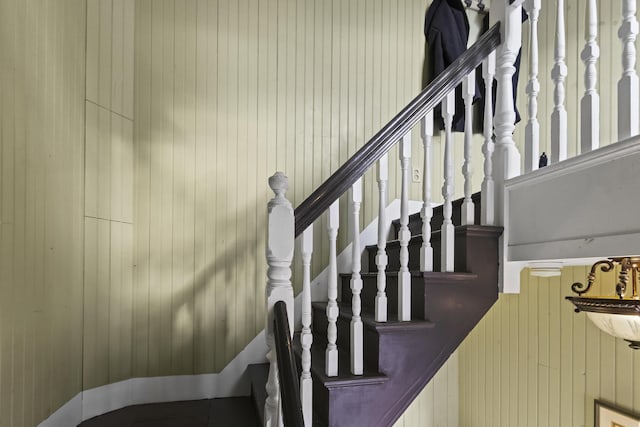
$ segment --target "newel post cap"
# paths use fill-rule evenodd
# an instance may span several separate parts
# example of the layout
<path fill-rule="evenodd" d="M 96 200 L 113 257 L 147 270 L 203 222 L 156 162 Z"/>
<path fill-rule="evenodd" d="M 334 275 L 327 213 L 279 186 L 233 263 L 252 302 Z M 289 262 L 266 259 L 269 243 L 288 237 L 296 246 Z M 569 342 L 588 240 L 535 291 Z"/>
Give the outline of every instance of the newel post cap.
<path fill-rule="evenodd" d="M 277 197 L 283 197 L 289 188 L 289 181 L 287 176 L 282 172 L 279 171 L 269 178 L 268 182 L 271 189 L 273 190 Z"/>

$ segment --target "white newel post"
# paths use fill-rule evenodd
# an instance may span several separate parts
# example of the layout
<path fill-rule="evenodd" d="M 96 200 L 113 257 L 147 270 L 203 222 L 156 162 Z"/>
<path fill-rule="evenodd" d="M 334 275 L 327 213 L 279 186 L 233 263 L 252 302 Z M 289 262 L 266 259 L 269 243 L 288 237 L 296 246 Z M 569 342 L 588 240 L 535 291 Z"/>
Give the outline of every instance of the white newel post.
<path fill-rule="evenodd" d="M 363 326 L 361 318 L 361 298 L 360 296 L 363 284 L 361 276 L 361 260 L 359 218 L 360 207 L 362 199 L 362 179 L 360 178 L 353 184 L 351 193 L 352 197 L 353 226 L 352 245 L 352 273 L 350 283 L 350 287 L 352 291 L 352 319 L 350 325 L 351 373 L 355 375 L 363 375 Z"/>
<path fill-rule="evenodd" d="M 568 130 L 567 123 L 567 113 L 564 105 L 565 99 L 565 87 L 564 82 L 568 74 L 567 67 L 565 61 L 565 52 L 566 48 L 565 37 L 564 0 L 557 0 L 555 49 L 554 50 L 554 66 L 552 70 L 551 76 L 555 84 L 554 95 L 554 108 L 551 117 L 551 151 L 549 159 L 549 163 L 556 163 L 565 160 L 567 156 L 567 134 Z"/>
<path fill-rule="evenodd" d="M 529 42 L 529 80 L 526 87 L 526 91 L 528 98 L 528 119 L 525 130 L 525 155 L 524 166 L 525 172 L 529 172 L 538 169 L 539 157 L 539 124 L 537 116 L 538 104 L 538 97 L 540 90 L 540 84 L 538 79 L 539 61 L 538 22 L 541 5 L 541 0 L 526 0 L 524 4 L 529 20 L 530 37 Z"/>
<path fill-rule="evenodd" d="M 496 13 L 503 13 L 502 20 L 501 30 L 503 43 L 497 48 L 496 65 L 496 78 L 497 84 L 496 107 L 494 118 L 494 125 L 496 141 L 493 159 L 493 166 L 495 189 L 495 225 L 503 225 L 504 219 L 504 185 L 505 181 L 520 174 L 520 165 L 521 157 L 513 139 L 513 134 L 515 127 L 515 108 L 513 100 L 513 88 L 512 78 L 515 71 L 514 62 L 521 46 L 522 23 L 521 18 L 521 6 L 515 6 L 505 5 L 504 8 L 497 8 Z"/>
<path fill-rule="evenodd" d="M 461 225 L 467 225 L 474 224 L 474 204 L 472 200 L 472 149 L 473 127 L 473 99 L 475 95 L 475 70 L 474 70 L 462 80 L 462 87 L 465 110 L 464 143 L 464 161 L 462 171 L 464 179 L 464 197 L 461 210 Z"/>
<path fill-rule="evenodd" d="M 329 239 L 328 295 L 328 301 L 326 311 L 328 321 L 327 336 L 328 341 L 325 356 L 325 374 L 330 377 L 338 375 L 338 351 L 336 343 L 337 339 L 337 322 L 339 311 L 337 303 L 337 282 L 338 278 L 337 261 L 336 243 L 339 225 L 339 198 L 329 207 L 328 214 L 327 228 Z"/>
<path fill-rule="evenodd" d="M 433 271 L 433 249 L 431 243 L 431 221 L 433 214 L 431 195 L 432 144 L 433 138 L 433 110 L 430 110 L 421 121 L 421 133 L 424 150 L 423 179 L 423 204 L 421 212 L 422 226 L 422 243 L 420 253 L 420 271 L 425 272 Z"/>
<path fill-rule="evenodd" d="M 581 58 L 585 65 L 585 73 L 584 77 L 585 91 L 584 95 L 581 101 L 581 152 L 585 153 L 599 147 L 599 96 L 596 89 L 597 77 L 597 73 L 596 64 L 600 54 L 598 45 L 596 40 L 598 25 L 597 9 L 596 0 L 587 0 L 587 24 L 585 34 L 586 44 L 581 54 Z"/>
<path fill-rule="evenodd" d="M 401 199 L 401 206 L 400 229 L 398 233 L 398 237 L 400 244 L 400 266 L 398 274 L 398 319 L 402 321 L 411 321 L 411 279 L 408 267 L 409 255 L 408 246 L 411 236 L 408 226 L 409 220 L 409 213 L 408 200 L 411 152 L 411 133 L 409 132 L 401 139 L 400 146 L 400 158 L 402 178 Z"/>
<path fill-rule="evenodd" d="M 265 328 L 267 345 L 269 349 L 267 356 L 270 364 L 269 374 L 266 389 L 268 395 L 265 403 L 264 422 L 265 427 L 277 427 L 282 425 L 282 420 L 280 414 L 280 406 L 278 373 L 273 326 L 273 307 L 277 301 L 285 301 L 287 308 L 290 331 L 293 332 L 293 317 L 294 297 L 291 282 L 291 266 L 294 250 L 294 213 L 291 203 L 285 198 L 285 194 L 288 189 L 288 179 L 281 171 L 269 178 L 269 186 L 275 192 L 275 197 L 268 202 L 268 221 L 266 254 L 267 260 L 266 315 L 266 323 Z"/>
<path fill-rule="evenodd" d="M 618 136 L 619 140 L 625 139 L 629 137 L 637 135 L 640 131 L 640 91 L 638 75 L 635 71 L 636 54 L 635 43 L 639 28 L 638 21 L 635 16 L 636 10 L 636 0 L 622 0 L 622 10 L 623 20 L 618 32 L 618 36 L 623 44 L 623 55 L 622 59 L 623 69 L 623 74 L 618 83 Z"/>
<path fill-rule="evenodd" d="M 303 282 L 301 312 L 301 321 L 302 325 L 301 336 L 302 355 L 301 360 L 302 370 L 300 378 L 300 392 L 302 408 L 305 425 L 312 426 L 312 378 L 310 370 L 311 368 L 311 347 L 313 340 L 311 328 L 312 315 L 311 300 L 311 261 L 313 249 L 313 225 L 310 225 L 303 233 L 301 237 L 301 248 L 303 271 Z"/>
<path fill-rule="evenodd" d="M 494 152 L 493 131 L 493 105 L 491 96 L 484 96 L 484 124 L 483 133 L 484 141 L 482 149 L 484 160 L 484 175 L 481 190 L 482 194 L 481 213 L 481 225 L 494 225 L 495 193 L 494 187 L 492 157 Z M 483 79 L 485 86 L 485 93 L 491 94 L 495 72 L 495 50 L 483 62 Z"/>
<path fill-rule="evenodd" d="M 452 205 L 454 194 L 453 157 L 453 146 L 452 123 L 455 112 L 455 90 L 453 90 L 442 100 L 442 115 L 445 127 L 445 141 L 443 171 L 444 171 L 444 178 L 442 190 L 443 201 L 443 214 L 444 218 L 441 230 L 441 272 L 454 272 L 454 253 L 455 230 L 452 221 Z"/>
<path fill-rule="evenodd" d="M 386 253 L 387 233 L 386 214 L 387 194 L 388 172 L 388 155 L 386 154 L 378 161 L 377 170 L 377 177 L 379 189 L 379 203 L 377 251 L 375 259 L 377 270 L 377 292 L 375 300 L 375 320 L 378 322 L 387 322 L 387 316 L 386 276 L 386 269 L 388 262 L 388 258 Z"/>

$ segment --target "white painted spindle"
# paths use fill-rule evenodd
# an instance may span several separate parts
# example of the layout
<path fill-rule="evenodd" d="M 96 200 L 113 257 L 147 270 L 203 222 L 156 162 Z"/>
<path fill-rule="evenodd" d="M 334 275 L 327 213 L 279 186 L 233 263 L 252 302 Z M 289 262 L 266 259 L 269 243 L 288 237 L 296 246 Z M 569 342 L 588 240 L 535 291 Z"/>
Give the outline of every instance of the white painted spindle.
<path fill-rule="evenodd" d="M 540 84 L 538 79 L 539 59 L 538 28 L 538 22 L 541 5 L 541 0 L 526 0 L 524 6 L 528 15 L 529 21 L 530 36 L 529 41 L 529 80 L 526 87 L 526 91 L 528 98 L 528 120 L 525 129 L 525 155 L 524 166 L 525 172 L 529 172 L 538 168 L 539 158 L 539 129 L 540 127 L 537 116 L 538 104 L 538 97 L 540 90 Z"/>
<path fill-rule="evenodd" d="M 288 189 L 288 179 L 282 172 L 278 172 L 269 179 L 269 185 L 274 192 L 276 196 L 268 202 L 268 223 L 266 255 L 267 259 L 266 316 L 265 328 L 267 345 L 269 349 L 267 356 L 270 366 L 267 384 L 266 383 L 267 398 L 265 402 L 264 425 L 268 427 L 277 427 L 281 425 L 278 373 L 274 338 L 273 321 L 273 308 L 276 302 L 283 301 L 287 304 L 290 331 L 293 332 L 293 289 L 291 285 L 291 265 L 294 249 L 294 213 L 291 203 L 285 198 L 285 194 Z"/>
<path fill-rule="evenodd" d="M 400 242 L 400 268 L 398 274 L 398 319 L 402 321 L 407 321 L 411 320 L 411 279 L 408 264 L 409 259 L 408 246 L 411 236 L 408 226 L 409 219 L 408 208 L 408 200 L 411 152 L 411 135 L 409 131 L 402 139 L 400 143 L 400 159 L 402 178 L 401 201 L 401 206 L 400 229 L 398 233 L 398 238 Z"/>
<path fill-rule="evenodd" d="M 461 210 L 461 225 L 465 225 L 474 224 L 474 204 L 471 198 L 472 194 L 472 148 L 473 126 L 473 116 L 472 111 L 473 103 L 473 99 L 475 95 L 475 70 L 474 70 L 462 80 L 462 87 L 465 110 L 464 145 L 464 161 L 462 171 L 464 179 L 464 197 Z"/>
<path fill-rule="evenodd" d="M 423 204 L 421 212 L 422 226 L 422 236 L 423 240 L 420 252 L 420 271 L 427 272 L 433 271 L 433 249 L 431 245 L 431 226 L 430 222 L 433 214 L 431 195 L 432 142 L 433 138 L 433 110 L 430 110 L 421 121 L 421 133 L 424 150 L 423 179 Z"/>
<path fill-rule="evenodd" d="M 377 250 L 375 260 L 377 268 L 377 292 L 375 300 L 375 320 L 378 322 L 387 322 L 387 316 L 386 276 L 386 269 L 388 262 L 388 257 L 386 252 L 387 234 L 386 214 L 387 194 L 388 172 L 388 155 L 386 154 L 378 161 L 377 170 L 377 177 L 379 189 L 378 239 Z"/>
<path fill-rule="evenodd" d="M 337 303 L 337 283 L 338 277 L 337 264 L 336 243 L 339 225 L 339 198 L 329 207 L 328 214 L 327 228 L 329 240 L 328 301 L 326 311 L 328 321 L 327 336 L 328 342 L 325 355 L 325 374 L 330 377 L 338 375 L 338 351 L 336 343 L 337 339 L 337 322 L 339 311 Z"/>
<path fill-rule="evenodd" d="M 623 20 L 618 32 L 618 36 L 623 44 L 623 55 L 622 59 L 623 69 L 623 74 L 618 83 L 618 139 L 621 140 L 639 134 L 640 91 L 638 75 L 635 70 L 636 56 L 635 42 L 639 29 L 638 21 L 635 16 L 637 4 L 637 0 L 622 0 L 622 10 Z"/>
<path fill-rule="evenodd" d="M 441 230 L 441 271 L 446 272 L 454 272 L 454 246 L 455 232 L 452 220 L 452 203 L 454 195 L 453 160 L 453 146 L 452 123 L 455 112 L 455 90 L 453 90 L 442 100 L 442 115 L 445 126 L 445 145 L 443 171 L 444 171 L 444 180 L 442 190 L 442 195 L 444 199 L 443 208 L 444 219 Z"/>
<path fill-rule="evenodd" d="M 492 164 L 492 158 L 494 150 L 493 133 L 493 111 L 492 96 L 486 95 L 484 101 L 484 127 L 483 131 L 484 141 L 482 149 L 484 157 L 484 176 L 481 188 L 482 193 L 481 214 L 481 224 L 486 225 L 494 225 L 494 208 L 495 210 L 493 171 Z M 482 68 L 486 94 L 491 94 L 495 72 L 495 52 L 492 52 L 483 62 Z"/>
<path fill-rule="evenodd" d="M 312 315 L 311 302 L 311 260 L 313 249 L 313 225 L 310 225 L 303 233 L 301 237 L 301 248 L 303 271 L 302 304 L 301 305 L 301 318 L 302 328 L 300 337 L 302 349 L 301 361 L 302 369 L 300 380 L 300 394 L 303 414 L 305 425 L 312 425 L 312 379 L 310 370 L 311 366 L 311 347 L 313 340 L 311 328 Z"/>
<path fill-rule="evenodd" d="M 555 84 L 554 95 L 554 108 L 551 118 L 551 154 L 549 159 L 549 163 L 555 163 L 565 160 L 567 156 L 567 113 L 564 105 L 565 99 L 565 87 L 564 82 L 568 74 L 567 67 L 565 61 L 565 52 L 566 48 L 565 35 L 564 0 L 557 0 L 556 30 L 554 54 L 554 65 L 551 75 Z"/>
<path fill-rule="evenodd" d="M 362 181 L 360 177 L 353 185 L 351 194 L 352 196 L 353 229 L 352 244 L 352 272 L 350 286 L 352 293 L 352 319 L 350 325 L 351 373 L 355 375 L 363 375 L 363 326 L 361 318 L 361 298 L 360 296 L 362 288 L 361 267 L 361 261 L 359 215 L 362 198 Z"/>
<path fill-rule="evenodd" d="M 598 24 L 596 0 L 587 0 L 587 24 L 585 34 L 586 44 L 581 54 L 581 58 L 585 65 L 585 73 L 584 77 L 585 91 L 584 95 L 581 101 L 581 152 L 586 153 L 599 147 L 599 96 L 596 89 L 597 77 L 597 73 L 596 64 L 599 57 L 599 47 L 596 40 L 597 34 Z"/>
<path fill-rule="evenodd" d="M 495 7 L 496 18 L 501 21 L 501 30 L 503 43 L 499 46 L 496 55 L 496 82 L 497 86 L 496 107 L 494 118 L 495 142 L 495 151 L 493 157 L 493 174 L 495 189 L 495 225 L 504 225 L 504 185 L 505 181 L 520 174 L 521 161 L 520 154 L 513 139 L 516 117 L 513 96 L 514 89 L 512 78 L 515 71 L 514 63 L 521 46 L 522 34 L 522 9 L 520 5 L 514 6 L 506 3 Z"/>

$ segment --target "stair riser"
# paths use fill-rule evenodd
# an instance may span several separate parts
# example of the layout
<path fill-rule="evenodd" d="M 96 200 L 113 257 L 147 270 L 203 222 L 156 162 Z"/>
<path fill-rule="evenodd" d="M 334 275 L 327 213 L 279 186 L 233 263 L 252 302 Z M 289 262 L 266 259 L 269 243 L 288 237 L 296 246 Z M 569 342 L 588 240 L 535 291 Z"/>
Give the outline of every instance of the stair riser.
<path fill-rule="evenodd" d="M 422 277 L 413 276 L 411 279 L 412 285 L 412 308 L 412 319 L 428 320 L 424 309 L 424 289 Z M 375 312 L 375 298 L 377 294 L 377 278 L 368 276 L 363 278 L 363 288 L 361 292 L 361 297 L 362 311 L 373 315 Z M 397 318 L 398 306 L 398 286 L 397 273 L 387 273 L 386 278 L 387 313 L 390 318 Z M 342 302 L 351 304 L 352 298 L 351 290 L 349 286 L 350 276 L 342 276 Z"/>
<path fill-rule="evenodd" d="M 368 329 L 365 324 L 363 336 L 363 343 L 364 369 L 368 372 L 378 372 L 378 336 L 376 332 Z M 328 322 L 325 310 L 318 307 L 313 307 L 313 327 L 314 341 L 318 340 L 318 344 L 326 346 L 327 338 L 327 330 Z M 340 316 L 337 322 L 337 343 L 339 351 L 347 355 L 347 360 L 350 360 L 350 320 Z"/>
<path fill-rule="evenodd" d="M 419 236 L 412 239 L 408 245 L 409 257 L 408 267 L 409 271 L 420 271 L 420 251 L 422 244 L 422 238 Z M 400 247 L 396 244 L 387 246 L 386 250 L 388 258 L 388 264 L 385 271 L 392 272 L 397 272 L 400 268 Z M 432 235 L 431 244 L 433 251 L 433 271 L 440 271 L 441 246 L 440 233 Z M 375 259 L 377 251 L 377 247 L 367 247 L 366 249 L 370 272 L 376 272 L 378 271 Z M 458 270 L 456 263 L 456 272 Z"/>
<path fill-rule="evenodd" d="M 422 221 L 420 213 L 417 213 L 410 216 L 408 226 L 412 236 L 422 235 Z M 433 208 L 433 215 L 431 221 L 431 230 L 433 231 L 440 230 L 444 220 L 442 205 Z M 461 225 L 461 210 L 463 199 L 457 199 L 452 204 L 452 221 L 454 225 Z M 481 210 L 481 193 L 476 193 L 472 195 L 472 200 L 474 204 L 474 224 L 480 224 Z M 399 219 L 392 222 L 394 239 L 397 239 L 398 233 L 400 226 Z"/>

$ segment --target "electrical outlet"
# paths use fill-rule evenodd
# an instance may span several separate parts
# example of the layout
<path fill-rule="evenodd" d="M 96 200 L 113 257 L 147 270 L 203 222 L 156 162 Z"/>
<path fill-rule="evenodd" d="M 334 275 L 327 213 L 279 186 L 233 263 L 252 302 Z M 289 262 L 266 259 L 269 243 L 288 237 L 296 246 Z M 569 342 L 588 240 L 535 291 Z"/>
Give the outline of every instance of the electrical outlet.
<path fill-rule="evenodd" d="M 419 168 L 413 168 L 412 175 L 412 179 L 413 183 L 420 183 L 422 178 L 421 171 Z"/>

